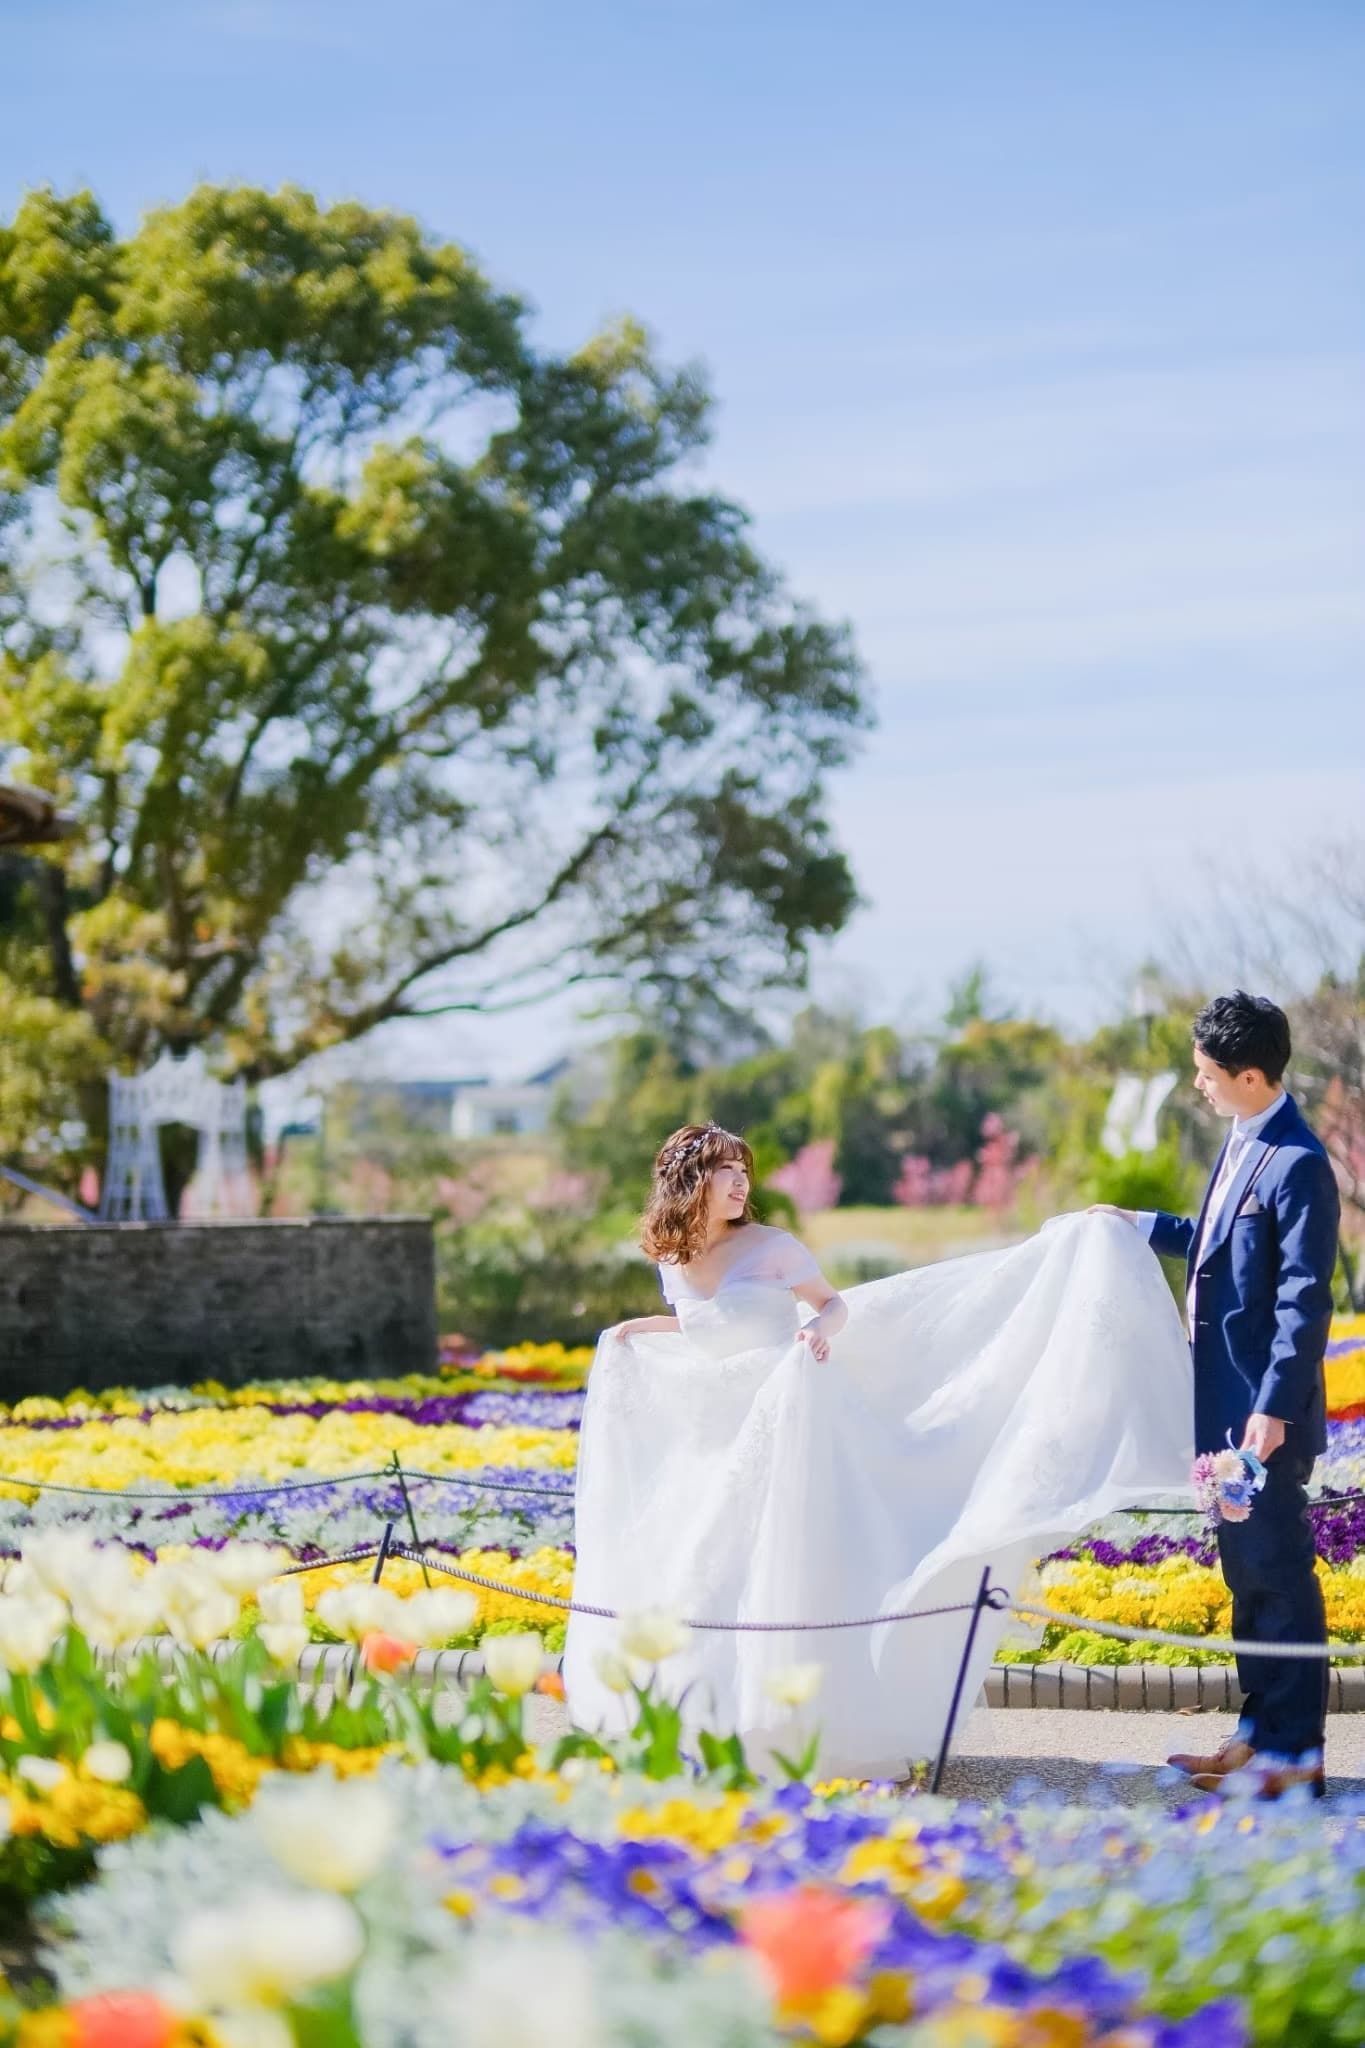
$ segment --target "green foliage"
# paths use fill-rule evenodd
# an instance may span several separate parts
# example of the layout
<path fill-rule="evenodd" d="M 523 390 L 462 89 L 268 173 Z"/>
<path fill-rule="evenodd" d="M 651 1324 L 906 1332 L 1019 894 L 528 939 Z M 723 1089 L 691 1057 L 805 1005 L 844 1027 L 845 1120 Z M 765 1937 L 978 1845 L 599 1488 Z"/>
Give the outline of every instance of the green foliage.
<path fill-rule="evenodd" d="M 1086 1192 L 1089 1199 L 1131 1209 L 1162 1210 L 1183 1215 L 1193 1195 L 1191 1169 L 1182 1162 L 1174 1142 L 1169 1141 L 1148 1154 L 1129 1153 L 1117 1158 L 1102 1153 L 1096 1155 Z"/>
<path fill-rule="evenodd" d="M 437 1295 L 442 1328 L 456 1329 L 493 1349 L 522 1341 L 592 1344 L 605 1328 L 628 1317 L 663 1312 L 656 1273 L 646 1262 L 603 1248 L 586 1226 L 529 1216 L 511 1206 L 497 1216 L 464 1226 L 441 1226 L 437 1238 Z"/>
<path fill-rule="evenodd" d="M 574 1162 L 595 1168 L 638 1207 L 647 1192 L 652 1158 L 666 1132 L 687 1121 L 712 1119 L 744 1133 L 754 1149 L 759 1182 L 809 1142 L 832 1139 L 845 1204 L 889 1204 L 906 1152 L 917 1152 L 944 1166 L 976 1156 L 985 1115 L 1004 1110 L 1031 1150 L 1042 1150 L 1053 1136 L 1043 1099 L 1068 1065 L 1068 1048 L 1052 1028 L 1023 1020 L 974 1018 L 936 1042 L 906 1041 L 891 1026 L 864 1026 L 857 1019 L 810 1008 L 795 1017 L 789 1040 L 722 1064 L 689 1060 L 670 1039 L 642 1029 L 616 1042 L 608 1092 L 578 1122 L 563 1125 L 563 1138 Z"/>
<path fill-rule="evenodd" d="M 657 1015 L 729 1014 L 757 988 L 800 978 L 809 936 L 841 928 L 855 893 L 824 816 L 824 778 L 864 716 L 850 639 L 793 602 L 752 546 L 739 508 L 678 478 L 707 441 L 708 398 L 698 372 L 659 364 L 642 329 L 626 321 L 565 356 L 534 347 L 521 303 L 406 217 L 348 202 L 326 209 L 304 191 L 202 186 L 119 241 L 91 195 L 30 194 L 0 231 L 0 720 L 16 775 L 60 793 L 85 820 L 85 838 L 57 858 L 60 889 L 0 891 L 1 970 L 18 998 L 71 1010 L 75 1069 L 53 1068 L 61 1108 L 95 1114 L 91 1074 L 105 1061 L 142 1062 L 161 1045 L 211 1047 L 228 1071 L 261 1078 L 393 1018 L 519 1002 L 577 982 L 625 983 Z M 44 1107 L 22 1077 L 0 1104 L 0 1151 L 15 1151 Z M 21 1071 L 33 1065 L 31 1025 L 5 1055 Z"/>

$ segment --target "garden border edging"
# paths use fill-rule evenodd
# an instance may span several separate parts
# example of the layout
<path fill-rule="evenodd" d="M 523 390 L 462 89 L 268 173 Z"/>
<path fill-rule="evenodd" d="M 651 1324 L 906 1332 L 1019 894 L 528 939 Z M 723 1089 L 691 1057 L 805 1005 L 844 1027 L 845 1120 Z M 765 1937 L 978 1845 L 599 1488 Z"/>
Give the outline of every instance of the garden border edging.
<path fill-rule="evenodd" d="M 1231 1665 L 1173 1666 L 1158 1664 L 1091 1666 L 1055 1662 L 990 1665 L 974 1704 L 997 1709 L 1084 1709 L 1165 1712 L 1197 1710 L 1237 1712 L 1242 1696 Z M 409 1667 L 415 1677 L 438 1683 L 459 1683 L 484 1672 L 481 1650 L 420 1651 Z M 314 1682 L 327 1682 L 358 1661 L 353 1646 L 315 1643 L 305 1647 L 296 1675 Z M 1365 1712 L 1365 1665 L 1330 1667 L 1328 1709 L 1332 1713 Z M 173 1661 L 179 1647 L 170 1636 L 142 1637 L 115 1654 L 121 1659 L 153 1651 L 164 1665 Z M 207 1648 L 212 1661 L 221 1662 L 241 1646 L 237 1640 L 223 1637 Z M 562 1673 L 562 1656 L 549 1651 L 542 1656 L 542 1677 Z"/>
<path fill-rule="evenodd" d="M 1069 1662 L 995 1664 L 987 1671 L 981 1702 L 995 1708 L 1064 1708 L 1170 1712 L 1183 1710 L 1238 1711 L 1242 1697 L 1233 1665 L 1177 1666 L 1155 1663 L 1087 1667 Z M 1329 1667 L 1328 1712 L 1365 1712 L 1365 1665 Z"/>

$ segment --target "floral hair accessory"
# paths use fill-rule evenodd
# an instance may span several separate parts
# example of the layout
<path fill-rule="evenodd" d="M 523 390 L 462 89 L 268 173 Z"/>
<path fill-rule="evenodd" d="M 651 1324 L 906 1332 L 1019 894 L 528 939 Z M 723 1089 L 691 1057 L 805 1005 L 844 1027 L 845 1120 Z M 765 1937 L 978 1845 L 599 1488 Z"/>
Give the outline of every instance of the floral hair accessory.
<path fill-rule="evenodd" d="M 1194 1460 L 1191 1476 L 1197 1501 L 1212 1527 L 1224 1522 L 1242 1522 L 1250 1517 L 1255 1496 L 1266 1484 L 1267 1467 L 1252 1451 L 1233 1447 L 1230 1430 L 1227 1434 L 1228 1450 L 1204 1454 Z"/>
<path fill-rule="evenodd" d="M 718 1137 L 738 1143 L 731 1134 L 718 1125 L 708 1124 L 700 1134 L 682 1142 L 668 1152 L 659 1163 L 670 1167 L 682 1163 L 702 1149 L 711 1139 Z"/>

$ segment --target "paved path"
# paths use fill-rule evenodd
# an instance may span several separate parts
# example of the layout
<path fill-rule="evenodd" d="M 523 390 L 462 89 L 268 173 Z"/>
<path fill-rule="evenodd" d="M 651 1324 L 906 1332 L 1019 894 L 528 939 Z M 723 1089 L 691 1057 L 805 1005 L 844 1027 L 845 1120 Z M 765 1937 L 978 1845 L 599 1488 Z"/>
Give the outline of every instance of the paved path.
<path fill-rule="evenodd" d="M 1175 1751 L 1212 1752 L 1235 1727 L 1233 1716 L 1206 1712 L 1175 1713 L 978 1708 L 964 1719 L 944 1780 L 944 1794 L 987 1801 L 1004 1800 L 1022 1780 L 1080 1801 L 1102 1794 L 1124 1804 L 1155 1803 L 1173 1808 L 1188 1801 L 1190 1793 L 1184 1781 L 1164 1771 L 1164 1757 Z M 1330 1716 L 1328 1734 L 1329 1807 L 1350 1797 L 1365 1798 L 1365 1715 Z M 534 1699 L 531 1731 L 536 1740 L 552 1740 L 566 1725 L 562 1706 L 543 1699 Z"/>
<path fill-rule="evenodd" d="M 1124 1804 L 1155 1802 L 1175 1807 L 1191 1796 L 1183 1780 L 1165 1781 L 1164 1758 L 1174 1751 L 1209 1753 L 1236 1727 L 1233 1716 L 1203 1712 L 1173 1714 L 1066 1710 L 976 1709 L 965 1719 L 945 1776 L 943 1791 L 961 1797 L 1002 1800 L 1022 1778 L 1072 1797 L 1089 1798 L 1100 1788 Z M 1365 1715 L 1330 1716 L 1326 1757 L 1329 1776 L 1329 1805 L 1365 1795 Z"/>

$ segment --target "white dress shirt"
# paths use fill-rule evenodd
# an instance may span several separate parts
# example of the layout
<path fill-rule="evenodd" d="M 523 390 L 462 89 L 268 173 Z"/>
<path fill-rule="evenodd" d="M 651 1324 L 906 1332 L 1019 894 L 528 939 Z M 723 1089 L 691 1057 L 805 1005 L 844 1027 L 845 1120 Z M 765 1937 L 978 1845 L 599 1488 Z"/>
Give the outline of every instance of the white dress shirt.
<path fill-rule="evenodd" d="M 1233 1181 L 1244 1158 L 1247 1146 L 1260 1137 L 1262 1131 L 1284 1102 L 1285 1094 L 1282 1089 L 1271 1103 L 1251 1117 L 1234 1119 L 1222 1162 L 1210 1194 L 1202 1230 L 1199 1235 L 1187 1300 L 1187 1311 L 1193 1327 L 1198 1260 L 1219 1217 Z M 1139 1211 L 1136 1218 L 1139 1229 L 1149 1240 L 1156 1220 L 1156 1212 Z"/>

